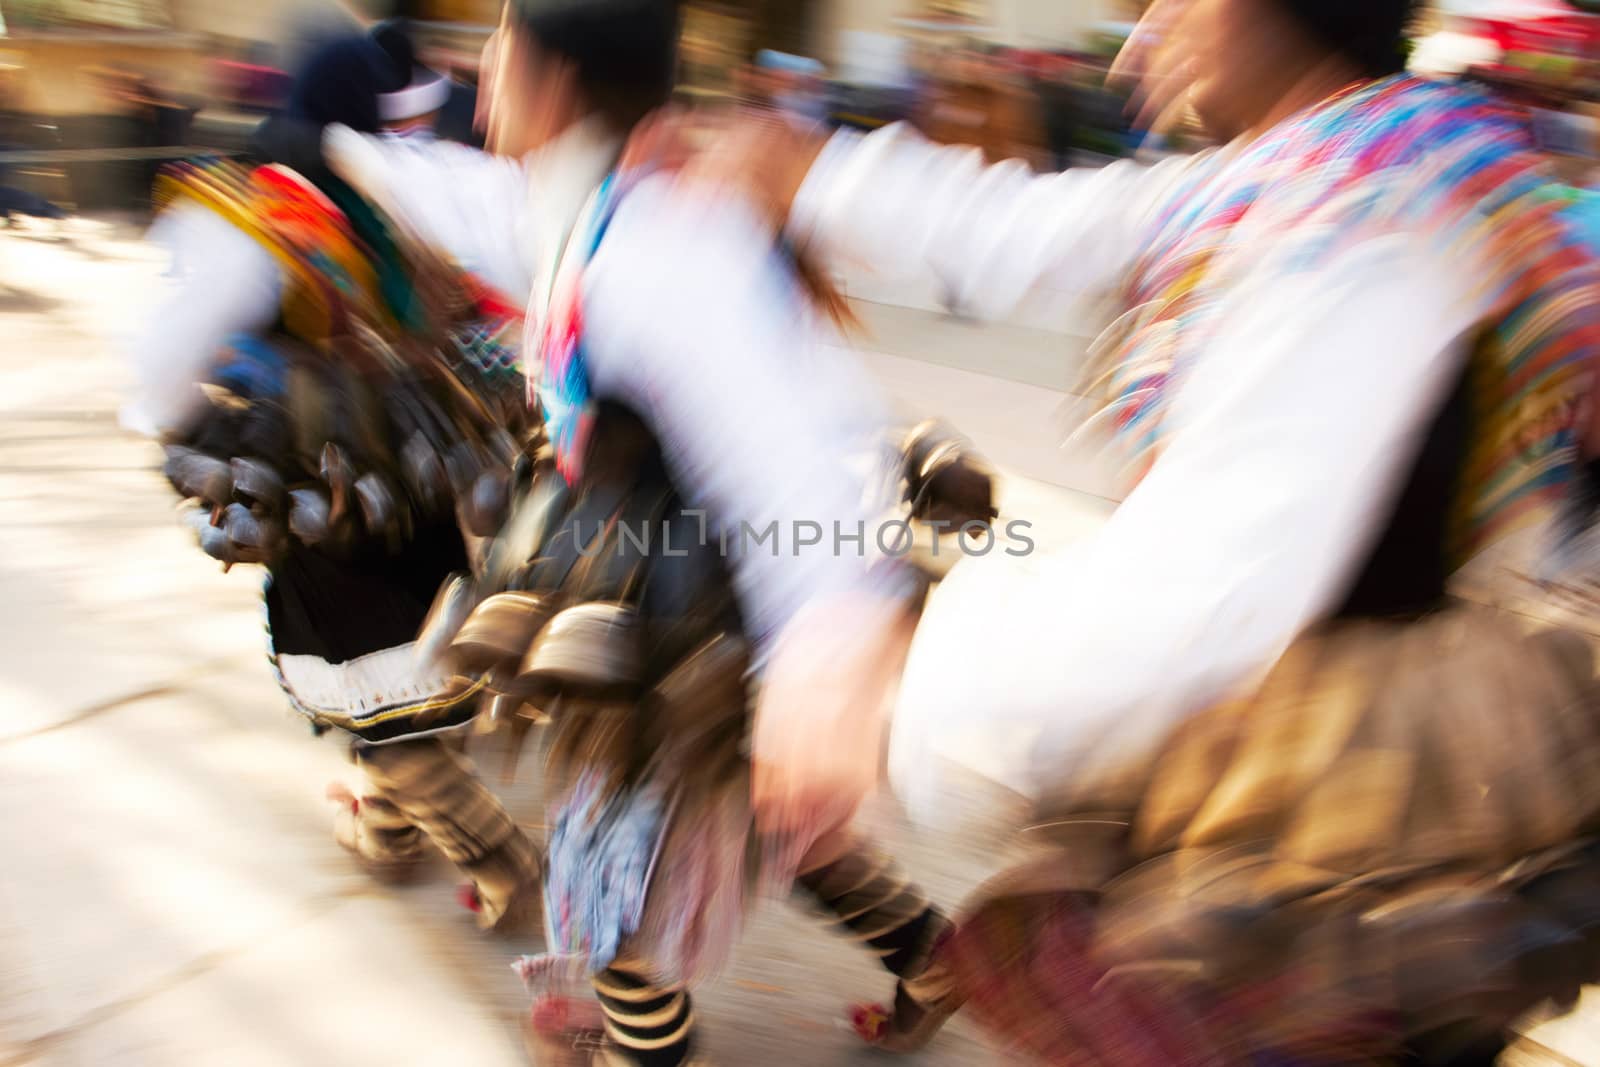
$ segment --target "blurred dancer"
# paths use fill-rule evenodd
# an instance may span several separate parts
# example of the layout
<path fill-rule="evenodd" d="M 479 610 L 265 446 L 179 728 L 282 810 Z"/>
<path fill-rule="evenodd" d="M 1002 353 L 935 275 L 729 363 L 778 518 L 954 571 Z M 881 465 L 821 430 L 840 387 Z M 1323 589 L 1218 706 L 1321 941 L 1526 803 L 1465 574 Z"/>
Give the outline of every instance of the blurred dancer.
<path fill-rule="evenodd" d="M 1572 634 L 1528 635 L 1518 622 L 1446 599 L 1446 579 L 1481 547 L 1559 502 L 1572 486 L 1582 400 L 1600 341 L 1595 265 L 1565 221 L 1522 114 L 1479 92 L 1399 74 L 1408 0 L 1166 0 L 1154 6 L 1126 62 L 1143 66 L 1148 115 L 1194 109 L 1226 147 L 1169 163 L 1035 177 L 1015 162 L 986 169 L 978 153 L 934 147 L 899 129 L 783 148 L 772 131 L 745 157 L 760 194 L 780 208 L 798 245 L 879 265 L 937 268 L 973 311 L 1001 315 L 1036 284 L 1120 291 L 1127 311 L 1102 342 L 1107 425 L 1127 446 L 1135 486 L 1100 534 L 1048 560 L 965 559 L 932 598 L 915 631 L 888 723 L 861 720 L 870 700 L 822 701 L 804 678 L 842 652 L 856 607 L 803 619 L 782 641 L 763 696 L 754 741 L 758 801 L 768 826 L 796 823 L 816 805 L 873 788 L 886 740 L 889 776 L 915 813 L 946 826 L 962 813 L 963 776 L 995 782 L 1037 804 L 1062 849 L 981 894 L 952 949 L 968 995 L 999 1038 L 1048 1063 L 1331 1062 L 1491 1062 L 1512 1019 L 1549 995 L 1566 1004 L 1594 973 L 1593 934 L 1600 736 L 1591 650 Z M 860 692 L 890 685 L 895 667 L 864 664 Z"/>
<path fill-rule="evenodd" d="M 503 806 L 441 737 L 465 727 L 476 715 L 478 696 L 417 659 L 412 644 L 440 582 L 469 565 L 461 533 L 448 509 L 430 508 L 410 517 L 411 504 L 375 470 L 383 455 L 413 456 L 411 439 L 368 440 L 372 416 L 364 390 L 336 364 L 356 360 L 337 311 L 315 314 L 330 286 L 336 306 L 370 301 L 376 322 L 423 339 L 430 312 L 392 233 L 356 194 L 316 164 L 322 126 L 334 120 L 447 159 L 468 149 L 432 144 L 429 122 L 449 97 L 445 80 L 415 65 L 403 32 L 393 25 L 323 45 L 297 79 L 288 115 L 264 125 L 256 143 L 262 157 L 297 164 L 303 175 L 265 168 L 236 188 L 223 173 L 194 168 L 172 184 L 179 200 L 152 233 L 171 246 L 183 284 L 152 321 L 134 353 L 143 388 L 124 421 L 184 445 L 168 466 L 182 481 L 185 463 L 202 472 L 215 453 L 235 457 L 233 499 L 282 491 L 245 486 L 240 470 L 291 481 L 304 460 L 297 430 L 236 432 L 233 408 L 210 406 L 196 383 L 212 381 L 223 352 L 237 353 L 227 381 L 275 382 L 253 400 L 266 413 L 306 402 L 291 390 L 297 373 L 270 354 L 281 341 L 337 353 L 321 404 L 340 454 L 324 453 L 321 477 L 332 486 L 332 512 L 307 520 L 320 544 L 289 515 L 290 536 L 257 560 L 270 565 L 265 597 L 274 670 L 291 702 L 319 728 L 348 731 L 362 783 L 356 792 L 336 786 L 336 838 L 372 872 L 392 877 L 411 872 L 429 840 L 472 879 L 468 901 L 486 928 L 525 920 L 537 903 L 539 856 Z M 359 506 L 366 537 L 338 538 L 324 528 Z M 514 290 L 526 282 L 514 266 L 494 280 Z M 239 511 L 236 523 L 251 532 L 273 520 L 258 523 Z M 374 468 L 341 473 L 346 461 Z"/>
<path fill-rule="evenodd" d="M 678 23 L 671 0 L 519 0 L 507 5 L 496 41 L 489 144 L 525 162 L 537 271 L 529 314 L 536 392 L 561 474 L 549 521 L 508 594 L 487 599 L 476 618 L 486 630 L 497 621 L 518 655 L 484 668 L 511 692 L 555 714 L 548 767 L 552 832 L 546 913 L 553 953 L 527 969 L 542 972 L 574 959 L 586 963 L 603 1009 L 608 1063 L 675 1066 L 693 1057 L 694 1021 L 688 987 L 719 963 L 731 942 L 759 851 L 763 878 L 792 878 L 897 977 L 906 1007 L 891 1042 L 923 1038 L 910 1024 L 924 1006 L 937 1009 L 926 964 L 948 924 L 894 866 L 847 831 L 854 805 L 815 813 L 827 832 L 805 857 L 786 839 L 752 841 L 744 737 L 747 662 L 759 672 L 772 637 L 811 602 L 834 595 L 886 596 L 903 615 L 910 585 L 900 573 L 871 574 L 858 553 L 803 548 L 799 523 L 865 529 L 869 479 L 851 470 L 852 443 L 884 427 L 876 396 L 857 369 L 824 346 L 833 296 L 782 252 L 757 213 L 738 201 L 679 202 L 664 181 L 617 166 L 628 131 L 670 97 Z M 411 197 L 426 168 L 410 167 L 379 143 L 332 132 L 329 163 L 428 233 L 468 206 L 504 218 L 517 206 Z M 640 520 L 671 531 L 665 549 L 644 557 L 618 540 L 618 526 L 637 534 Z M 717 543 L 748 527 L 772 539 L 732 556 L 726 575 Z M 571 1055 L 572 1043 L 540 1038 L 542 1056 Z"/>

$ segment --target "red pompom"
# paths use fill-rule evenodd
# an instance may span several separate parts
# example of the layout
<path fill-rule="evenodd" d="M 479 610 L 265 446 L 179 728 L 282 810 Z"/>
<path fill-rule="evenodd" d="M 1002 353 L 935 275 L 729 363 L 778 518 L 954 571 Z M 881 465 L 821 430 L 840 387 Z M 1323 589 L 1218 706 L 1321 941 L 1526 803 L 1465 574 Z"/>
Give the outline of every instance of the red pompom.
<path fill-rule="evenodd" d="M 531 1007 L 529 1023 L 534 1030 L 543 1033 L 563 1033 L 569 1028 L 572 1015 L 570 1000 L 566 997 L 548 996 L 534 1001 Z"/>
<path fill-rule="evenodd" d="M 856 1005 L 851 1011 L 851 1026 L 860 1038 L 869 1044 L 877 1044 L 881 1042 L 887 1031 L 892 1017 L 889 1009 L 880 1004 Z"/>

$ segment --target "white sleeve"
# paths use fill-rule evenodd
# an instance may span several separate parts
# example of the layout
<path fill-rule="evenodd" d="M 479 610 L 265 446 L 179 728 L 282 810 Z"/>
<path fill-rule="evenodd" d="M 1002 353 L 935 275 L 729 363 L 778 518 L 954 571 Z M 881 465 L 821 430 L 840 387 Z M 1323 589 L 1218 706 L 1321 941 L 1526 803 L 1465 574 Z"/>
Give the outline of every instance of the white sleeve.
<path fill-rule="evenodd" d="M 775 248 L 773 235 L 744 203 L 708 201 L 651 181 L 625 200 L 584 280 L 585 351 L 594 390 L 631 405 L 652 427 L 684 496 L 709 512 L 711 530 L 727 532 L 733 575 L 749 623 L 762 649 L 811 597 L 852 589 L 865 579 L 871 544 L 871 476 L 852 445 L 887 426 L 887 407 L 851 353 L 823 343 L 831 335 L 814 317 Z M 754 548 L 754 537 L 776 526 L 776 537 Z"/>
<path fill-rule="evenodd" d="M 790 231 L 801 241 L 816 241 L 829 256 L 899 277 L 932 270 L 970 312 L 988 318 L 1004 317 L 1041 284 L 1062 291 L 1097 292 L 1121 280 L 1142 246 L 1148 221 L 1193 169 L 1212 166 L 1214 153 L 1164 161 L 1150 168 L 1130 161 L 1037 176 L 1020 160 L 986 166 L 979 149 L 933 146 L 907 127 L 895 126 L 864 136 L 844 131 L 830 139 L 802 184 L 790 213 Z"/>
<path fill-rule="evenodd" d="M 228 340 L 235 334 L 256 332 L 272 324 L 278 314 L 284 282 L 277 260 L 257 241 L 201 204 L 178 204 L 163 214 L 152 228 L 148 238 L 169 252 L 173 261 L 167 293 L 133 339 L 128 352 L 136 380 L 136 393 L 120 415 L 125 428 L 152 435 L 179 428 L 194 413 L 195 383 L 203 378 Z"/>
<path fill-rule="evenodd" d="M 1089 767 L 1142 756 L 1175 722 L 1267 668 L 1305 628 L 1334 608 L 1370 546 L 1433 416 L 1460 371 L 1465 337 L 1482 312 L 1453 286 L 1462 266 L 1422 250 L 1419 240 L 1392 235 L 1358 244 L 1321 270 L 1295 273 L 1284 263 L 1266 263 L 1219 310 L 1221 324 L 1173 404 L 1170 442 L 1147 477 L 1095 537 L 1047 559 L 964 559 L 933 597 L 914 641 L 892 729 L 891 773 L 897 787 L 920 817 L 935 818 L 951 780 L 974 773 L 1031 798 L 1073 782 Z"/>
<path fill-rule="evenodd" d="M 450 142 L 390 140 L 360 134 L 346 127 L 332 126 L 324 134 L 324 153 L 330 167 L 353 187 L 434 247 L 507 296 L 522 301 L 532 288 L 533 270 L 527 251 L 535 246 L 527 237 L 529 222 L 527 177 L 520 163 Z"/>

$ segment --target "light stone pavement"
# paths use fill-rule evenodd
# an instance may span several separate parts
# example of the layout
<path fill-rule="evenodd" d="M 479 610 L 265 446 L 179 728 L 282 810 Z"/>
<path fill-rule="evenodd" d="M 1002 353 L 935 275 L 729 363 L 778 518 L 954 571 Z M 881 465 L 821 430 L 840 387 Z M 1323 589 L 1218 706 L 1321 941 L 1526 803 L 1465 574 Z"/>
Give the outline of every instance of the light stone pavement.
<path fill-rule="evenodd" d="M 288 712 L 264 662 L 257 572 L 221 573 L 177 526 L 154 446 L 120 433 L 114 415 L 125 380 L 116 340 L 151 308 L 158 264 L 125 221 L 0 238 L 0 744 L 0 1067 L 443 1067 L 523 1064 L 514 1024 L 525 998 L 507 963 L 534 946 L 482 938 L 452 902 L 453 875 L 440 861 L 415 886 L 382 889 L 360 875 L 331 841 L 322 785 L 346 771 L 338 743 L 317 740 Z M 1059 309 L 1008 326 L 980 327 L 949 321 L 916 295 L 852 284 L 863 303 L 868 363 L 908 414 L 940 413 L 959 423 L 1005 469 L 1004 510 L 1033 522 L 1041 540 L 1064 541 L 1092 529 L 1110 507 L 1111 479 L 1058 444 L 1077 402 L 1066 392 L 1085 339 L 1040 329 Z M 844 1067 L 888 1062 L 857 1044 L 842 1022 L 848 1003 L 885 997 L 890 985 L 867 959 L 802 910 L 774 902 L 755 914 L 734 967 L 698 998 L 710 1057 L 724 1067 Z M 915 836 L 886 800 L 868 818 L 937 900 L 953 903 L 1006 860 L 995 829 L 980 822 L 948 837 Z M 1519 1049 L 1517 1063 L 1600 1063 L 1600 1007 L 1538 1032 L 1544 1046 Z M 999 1064 L 1004 1059 L 960 1023 L 909 1064 L 936 1067 Z M 540 833 L 532 759 L 524 761 L 523 780 L 506 792 L 519 819 Z M 499 771 L 502 752 L 476 752 L 487 774 Z"/>

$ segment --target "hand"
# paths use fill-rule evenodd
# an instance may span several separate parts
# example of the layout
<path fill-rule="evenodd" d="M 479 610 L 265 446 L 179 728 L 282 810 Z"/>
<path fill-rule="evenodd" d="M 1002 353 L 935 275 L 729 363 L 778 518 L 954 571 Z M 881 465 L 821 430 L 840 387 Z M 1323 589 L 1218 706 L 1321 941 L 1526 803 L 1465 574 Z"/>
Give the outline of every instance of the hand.
<path fill-rule="evenodd" d="M 1106 84 L 1108 88 L 1138 90 L 1153 64 L 1153 58 L 1169 40 L 1180 0 L 1153 0 L 1137 23 L 1114 59 L 1107 73 Z"/>
<path fill-rule="evenodd" d="M 746 119 L 719 135 L 708 150 L 697 156 L 686 169 L 686 176 L 695 181 L 736 186 L 757 205 L 765 209 L 774 228 L 780 231 L 786 226 L 796 195 L 826 142 L 822 136 L 803 132 L 780 116 Z"/>
<path fill-rule="evenodd" d="M 655 111 L 635 127 L 624 148 L 619 164 L 621 170 L 645 170 L 655 172 L 679 172 L 693 158 L 705 133 L 704 123 L 697 123 L 688 111 L 678 105 L 669 105 Z"/>
<path fill-rule="evenodd" d="M 1159 134 L 1167 132 L 1181 123 L 1187 114 L 1189 93 L 1193 86 L 1190 51 L 1182 24 L 1194 0 L 1155 0 L 1147 10 L 1113 63 L 1107 78 L 1108 87 L 1129 86 L 1139 107 L 1135 125 Z"/>
<path fill-rule="evenodd" d="M 642 124 L 631 138 L 622 158 L 622 165 L 677 172 L 683 181 L 745 196 L 765 211 L 774 229 L 783 229 L 796 194 L 825 142 L 822 136 L 804 133 L 780 117 L 747 114 L 709 124 L 695 122 L 683 111 L 665 110 Z"/>
<path fill-rule="evenodd" d="M 913 616 L 902 601 L 863 592 L 835 598 L 802 611 L 781 637 L 760 691 L 753 741 L 753 797 L 758 825 L 765 831 L 810 839 L 847 824 L 863 801 L 876 789 L 880 778 L 891 696 L 895 692 L 914 627 Z"/>

